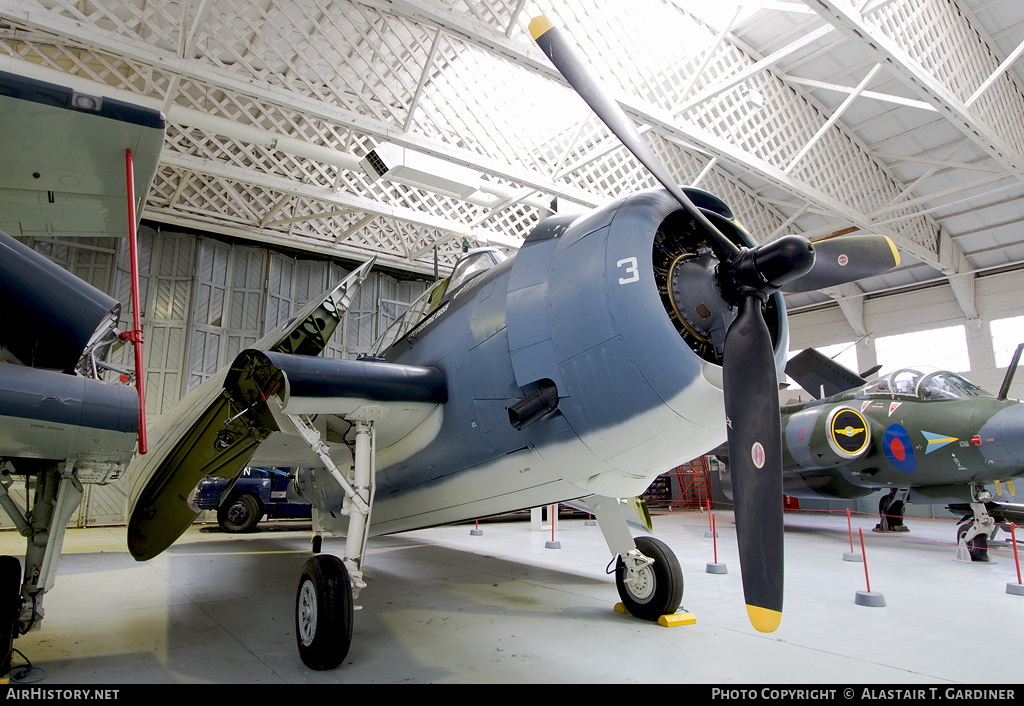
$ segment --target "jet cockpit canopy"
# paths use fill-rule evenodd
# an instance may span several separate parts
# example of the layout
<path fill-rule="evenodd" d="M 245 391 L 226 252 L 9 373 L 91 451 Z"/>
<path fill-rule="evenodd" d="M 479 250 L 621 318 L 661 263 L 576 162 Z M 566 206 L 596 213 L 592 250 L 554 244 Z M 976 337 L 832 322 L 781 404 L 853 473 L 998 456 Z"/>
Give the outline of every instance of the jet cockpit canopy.
<path fill-rule="evenodd" d="M 878 378 L 870 383 L 858 397 L 874 398 L 881 397 L 915 397 L 922 401 L 941 401 L 993 395 L 955 373 L 926 366 L 919 366 L 911 368 L 903 368 Z"/>

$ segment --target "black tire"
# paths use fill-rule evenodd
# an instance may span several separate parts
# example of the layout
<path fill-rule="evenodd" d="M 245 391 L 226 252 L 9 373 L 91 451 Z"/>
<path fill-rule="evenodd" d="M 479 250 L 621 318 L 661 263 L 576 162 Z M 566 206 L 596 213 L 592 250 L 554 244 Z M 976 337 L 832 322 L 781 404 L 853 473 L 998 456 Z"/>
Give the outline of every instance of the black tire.
<path fill-rule="evenodd" d="M 632 615 L 648 620 L 657 621 L 661 616 L 675 613 L 681 602 L 684 586 L 682 572 L 678 561 L 671 549 L 664 543 L 652 537 L 638 537 L 634 540 L 638 550 L 646 556 L 654 559 L 654 563 L 644 568 L 640 573 L 640 584 L 632 588 L 625 583 L 626 567 L 620 556 L 616 561 L 616 586 L 623 604 Z"/>
<path fill-rule="evenodd" d="M 249 493 L 243 493 L 234 497 L 220 507 L 217 512 L 218 524 L 224 532 L 240 533 L 254 531 L 263 514 L 263 508 L 259 498 Z"/>
<path fill-rule="evenodd" d="M 18 631 L 18 621 L 22 605 L 21 590 L 21 582 L 22 574 L 20 561 L 17 557 L 9 556 L 0 556 L 0 648 L 3 654 L 3 658 L 0 662 L 0 677 L 5 677 L 11 671 L 13 643 Z"/>
<path fill-rule="evenodd" d="M 338 557 L 330 555 L 316 555 L 305 563 L 300 579 L 296 602 L 296 635 L 299 654 L 304 664 L 313 670 L 327 670 L 336 668 L 344 659 L 349 651 L 353 633 L 353 601 L 349 574 L 344 564 Z"/>
<path fill-rule="evenodd" d="M 983 534 L 978 534 L 966 543 L 972 561 L 983 562 L 989 561 L 987 549 L 987 535 Z M 957 541 L 958 545 L 971 527 L 971 523 L 961 523 L 957 530 Z"/>

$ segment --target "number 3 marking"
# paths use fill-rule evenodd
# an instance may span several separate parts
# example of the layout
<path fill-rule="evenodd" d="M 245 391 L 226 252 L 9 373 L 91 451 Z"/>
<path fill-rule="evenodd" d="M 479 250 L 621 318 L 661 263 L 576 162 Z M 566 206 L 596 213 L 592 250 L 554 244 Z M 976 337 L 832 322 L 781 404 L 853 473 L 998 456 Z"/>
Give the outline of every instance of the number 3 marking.
<path fill-rule="evenodd" d="M 621 267 L 627 265 L 625 272 L 631 276 L 628 278 L 619 278 L 618 282 L 621 285 L 639 281 L 640 277 L 638 269 L 638 263 L 636 257 L 632 257 L 618 261 L 616 266 Z"/>

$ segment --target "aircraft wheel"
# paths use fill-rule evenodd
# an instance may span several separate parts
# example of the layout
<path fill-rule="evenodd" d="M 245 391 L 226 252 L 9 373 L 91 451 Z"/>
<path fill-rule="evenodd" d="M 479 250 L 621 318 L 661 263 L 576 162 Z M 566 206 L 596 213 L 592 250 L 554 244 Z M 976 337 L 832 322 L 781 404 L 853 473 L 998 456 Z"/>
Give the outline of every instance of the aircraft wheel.
<path fill-rule="evenodd" d="M 5 677 L 11 669 L 13 642 L 17 632 L 18 620 L 22 605 L 21 590 L 21 582 L 22 574 L 20 561 L 17 557 L 9 556 L 0 556 L 0 649 L 3 653 L 3 658 L 0 662 L 0 677 Z"/>
<path fill-rule="evenodd" d="M 253 531 L 256 527 L 263 514 L 261 504 L 256 497 L 248 493 L 244 493 L 237 496 L 219 508 L 217 512 L 219 526 L 223 531 L 239 533 Z"/>
<path fill-rule="evenodd" d="M 638 550 L 646 556 L 654 559 L 654 563 L 645 567 L 638 572 L 637 580 L 632 584 L 625 583 L 627 572 L 625 564 L 620 556 L 616 561 L 616 586 L 623 604 L 632 615 L 648 620 L 657 621 L 661 616 L 674 613 L 680 605 L 684 587 L 682 572 L 677 559 L 671 549 L 664 543 L 652 537 L 638 537 L 634 540 Z"/>
<path fill-rule="evenodd" d="M 987 549 L 987 535 L 983 534 L 978 534 L 966 543 L 972 561 L 987 562 L 989 559 Z M 958 526 L 957 533 L 957 542 L 960 543 L 971 527 L 971 522 L 963 522 Z"/>
<path fill-rule="evenodd" d="M 349 574 L 342 560 L 333 555 L 317 555 L 305 562 L 300 579 L 296 604 L 296 635 L 299 654 L 304 664 L 313 670 L 326 670 L 335 668 L 343 661 L 349 650 L 353 632 L 353 601 Z"/>

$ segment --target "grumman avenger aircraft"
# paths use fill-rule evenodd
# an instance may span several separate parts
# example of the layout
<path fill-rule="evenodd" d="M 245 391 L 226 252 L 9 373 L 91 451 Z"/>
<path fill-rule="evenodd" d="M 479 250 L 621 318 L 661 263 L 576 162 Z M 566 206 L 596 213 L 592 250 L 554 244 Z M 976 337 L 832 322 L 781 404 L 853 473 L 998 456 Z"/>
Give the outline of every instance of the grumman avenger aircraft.
<path fill-rule="evenodd" d="M 0 403 L 0 504 L 28 543 L 23 567 L 18 557 L 0 556 L 0 677 L 9 673 L 13 637 L 41 627 L 44 594 L 54 585 L 65 529 L 84 495 L 83 484 L 107 484 L 122 476 L 137 448 L 146 451 L 139 392 L 125 384 L 104 382 L 103 373 L 114 368 L 103 362 L 112 344 L 129 340 L 135 345 L 136 370 L 141 372 L 141 332 L 137 313 L 131 331 L 118 331 L 121 304 L 16 240 L 12 235 L 61 236 L 132 235 L 133 298 L 138 299 L 134 264 L 136 213 L 154 179 L 164 136 L 164 116 L 158 111 L 79 92 L 0 71 Z M 32 504 L 22 509 L 9 492 L 15 482 L 24 483 Z"/>
<path fill-rule="evenodd" d="M 618 106 L 608 98 L 561 32 L 540 16 L 530 24 L 537 43 L 604 122 L 665 187 L 623 197 L 584 216 L 549 216 L 529 235 L 513 259 L 488 251 L 470 253 L 417 301 L 377 342 L 373 355 L 354 361 L 317 357 L 369 267 L 367 262 L 331 292 L 308 306 L 289 326 L 241 353 L 230 367 L 192 391 L 152 436 L 150 453 L 135 460 L 130 470 L 129 550 L 139 561 L 157 556 L 188 528 L 196 516 L 188 495 L 205 474 L 235 478 L 246 465 L 301 467 L 292 489 L 314 507 L 315 528 L 346 537 L 344 558 L 319 554 L 319 534 L 300 579 L 295 614 L 298 649 L 304 663 L 314 669 L 335 668 L 346 656 L 352 636 L 353 601 L 363 587 L 363 561 L 368 536 L 428 527 L 565 501 L 580 501 L 594 513 L 617 563 L 616 586 L 630 613 L 651 620 L 678 610 L 684 584 L 673 552 L 656 538 L 631 536 L 618 500 L 640 495 L 657 475 L 728 440 L 735 459 L 736 515 L 746 604 L 754 627 L 765 632 L 778 627 L 782 608 L 782 461 L 777 384 L 789 341 L 782 287 L 804 290 L 834 285 L 887 270 L 900 261 L 891 241 L 878 235 L 835 239 L 818 248 L 794 235 L 758 247 L 721 200 L 703 191 L 679 188 Z"/>
<path fill-rule="evenodd" d="M 996 503 L 986 485 L 1006 481 L 1013 492 L 1012 478 L 1024 475 L 1024 404 L 1006 397 L 1024 345 L 1020 345 L 995 396 L 953 372 L 919 366 L 900 369 L 870 381 L 810 348 L 791 358 L 785 371 L 816 399 L 808 403 L 782 407 L 783 459 L 783 488 L 786 495 L 805 498 L 854 499 L 887 487 L 893 494 L 884 498 L 878 531 L 903 531 L 903 502 L 945 504 L 953 511 L 967 513 L 959 523 L 957 540 L 967 548 L 973 561 L 987 561 L 987 543 L 1008 520 L 1021 520 L 1022 507 Z"/>

